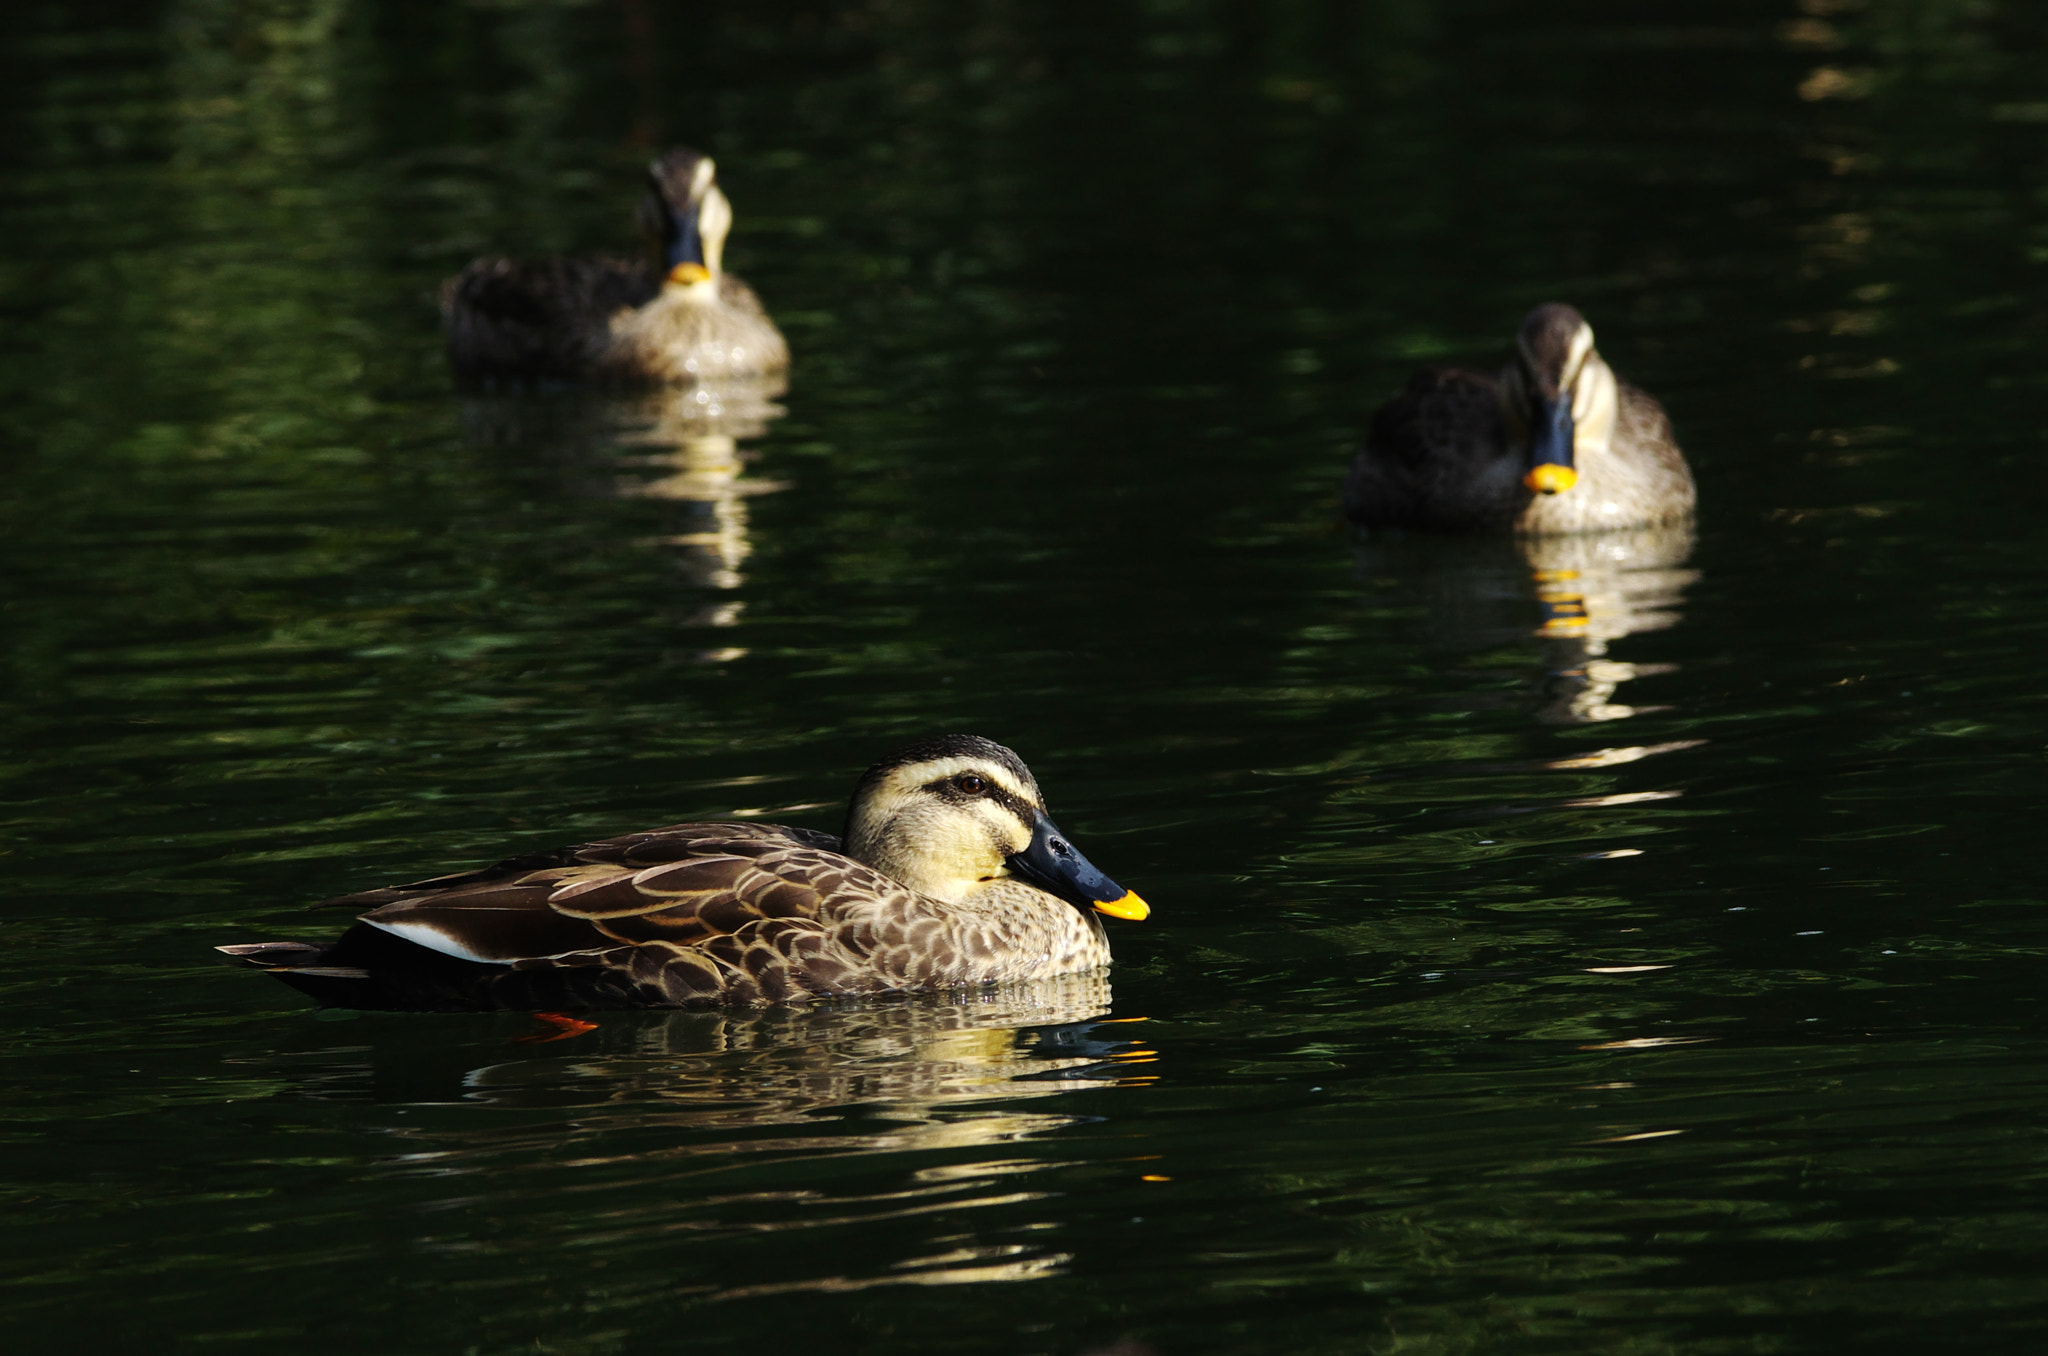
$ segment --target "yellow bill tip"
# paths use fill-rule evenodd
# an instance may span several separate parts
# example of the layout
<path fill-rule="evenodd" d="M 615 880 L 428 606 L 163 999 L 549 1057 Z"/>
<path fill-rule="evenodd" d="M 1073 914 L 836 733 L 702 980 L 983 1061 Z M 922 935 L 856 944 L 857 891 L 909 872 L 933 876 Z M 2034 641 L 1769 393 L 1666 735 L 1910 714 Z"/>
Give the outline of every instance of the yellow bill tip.
<path fill-rule="evenodd" d="M 1524 483 L 1530 490 L 1544 494 L 1555 494 L 1571 489 L 1579 477 L 1573 468 L 1552 463 L 1543 463 L 1532 468 L 1525 477 Z"/>
<path fill-rule="evenodd" d="M 1094 908 L 1099 912 L 1130 921 L 1142 921 L 1149 916 L 1150 906 L 1132 890 L 1114 900 L 1094 902 Z"/>
<path fill-rule="evenodd" d="M 691 262 L 676 264 L 667 275 L 670 282 L 687 285 L 708 281 L 711 276 L 710 271 L 702 264 Z"/>

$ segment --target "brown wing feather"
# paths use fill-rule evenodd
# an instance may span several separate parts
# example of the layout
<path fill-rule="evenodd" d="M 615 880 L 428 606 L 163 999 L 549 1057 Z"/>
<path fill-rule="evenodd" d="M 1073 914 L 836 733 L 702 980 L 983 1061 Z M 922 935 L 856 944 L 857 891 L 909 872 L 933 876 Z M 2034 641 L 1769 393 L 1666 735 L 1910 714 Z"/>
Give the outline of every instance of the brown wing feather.
<path fill-rule="evenodd" d="M 639 869 L 612 867 L 603 876 L 592 872 L 557 888 L 548 898 L 549 906 L 567 916 L 591 919 L 621 918 L 665 908 L 691 906 L 731 894 L 745 874 L 753 870 L 754 858 L 721 853 Z"/>
<path fill-rule="evenodd" d="M 904 984 L 903 967 L 869 964 L 883 940 L 904 941 L 876 923 L 917 900 L 903 885 L 840 853 L 836 837 L 774 825 L 694 823 L 510 859 L 492 867 L 344 898 L 377 905 L 332 947 L 243 947 L 233 953 L 326 1001 L 357 1007 L 633 1007 L 772 1002 L 794 997 L 877 992 Z M 928 946 L 927 926 L 908 941 Z"/>
<path fill-rule="evenodd" d="M 360 920 L 370 928 L 456 960 L 511 967 L 520 978 L 494 974 L 483 981 L 495 1002 L 515 994 L 564 996 L 578 991 L 596 1005 L 663 1005 L 701 1001 L 770 1001 L 812 989 L 803 972 L 827 950 L 821 913 L 832 892 L 852 883 L 874 897 L 903 887 L 837 852 L 839 839 L 810 831 L 755 824 L 688 824 L 512 858 L 488 868 L 347 896 L 335 901 L 374 905 Z M 842 956 L 820 965 L 825 987 L 843 984 L 849 967 Z M 538 971 L 563 970 L 563 975 L 543 980 Z"/>
<path fill-rule="evenodd" d="M 491 883 L 461 887 L 389 903 L 361 915 L 362 922 L 427 947 L 469 960 L 503 963 L 610 945 L 613 941 L 586 919 L 561 914 L 547 905 L 552 889 L 549 872 L 536 872 L 542 879 Z"/>
<path fill-rule="evenodd" d="M 842 848 L 839 838 L 812 830 L 769 824 L 713 822 L 676 825 L 507 858 L 486 867 L 334 897 L 315 904 L 314 908 L 377 906 L 468 885 L 526 877 L 549 869 L 615 864 L 634 868 L 687 859 L 711 851 L 731 853 L 758 853 L 785 849 L 794 844 L 836 853 Z"/>
<path fill-rule="evenodd" d="M 660 277 L 648 262 L 609 258 L 550 258 L 520 261 L 490 258 L 476 260 L 443 285 L 442 302 L 451 364 L 464 379 L 496 378 L 523 381 L 582 378 L 591 374 L 608 341 L 608 318 L 621 308 L 643 305 L 660 291 Z"/>

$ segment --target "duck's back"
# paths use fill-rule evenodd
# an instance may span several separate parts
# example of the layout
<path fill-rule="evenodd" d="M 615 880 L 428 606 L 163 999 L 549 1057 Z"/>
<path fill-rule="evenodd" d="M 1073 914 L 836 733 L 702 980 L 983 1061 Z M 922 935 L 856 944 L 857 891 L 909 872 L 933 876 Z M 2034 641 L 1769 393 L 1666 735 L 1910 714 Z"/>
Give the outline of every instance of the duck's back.
<path fill-rule="evenodd" d="M 325 905 L 370 910 L 335 944 L 262 943 L 222 949 L 329 1004 L 356 1008 L 434 1010 L 668 1007 L 880 992 L 900 985 L 862 963 L 861 948 L 874 942 L 874 920 L 914 915 L 927 900 L 838 851 L 839 839 L 807 830 L 769 825 L 711 823 L 678 825 L 511 859 L 481 870 L 337 898 Z"/>
<path fill-rule="evenodd" d="M 443 286 L 442 301 L 451 364 L 460 378 L 525 381 L 576 380 L 594 374 L 611 342 L 610 320 L 618 311 L 643 306 L 661 291 L 661 280 L 650 264 L 609 257 L 559 257 L 521 261 L 502 258 L 477 259 Z"/>
<path fill-rule="evenodd" d="M 1355 457 L 1344 490 L 1344 509 L 1349 519 L 1367 528 L 1404 527 L 1449 531 L 1501 529 L 1511 525 L 1531 495 L 1521 484 L 1519 459 L 1504 423 L 1501 384 L 1493 377 L 1463 369 L 1439 368 L 1416 373 L 1406 388 L 1377 411 L 1369 428 L 1366 447 Z"/>

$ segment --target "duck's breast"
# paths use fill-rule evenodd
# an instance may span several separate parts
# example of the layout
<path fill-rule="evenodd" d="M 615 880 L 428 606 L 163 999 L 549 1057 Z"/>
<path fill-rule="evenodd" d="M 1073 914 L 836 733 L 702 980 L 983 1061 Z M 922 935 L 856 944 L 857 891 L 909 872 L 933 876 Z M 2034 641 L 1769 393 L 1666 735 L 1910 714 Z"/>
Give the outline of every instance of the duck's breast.
<path fill-rule="evenodd" d="M 732 275 L 723 275 L 714 291 L 708 282 L 700 287 L 669 286 L 646 305 L 618 312 L 610 320 L 610 345 L 602 361 L 607 372 L 618 377 L 683 384 L 778 372 L 788 367 L 788 346 L 750 288 Z"/>
<path fill-rule="evenodd" d="M 1696 486 L 1662 405 L 1642 390 L 1621 382 L 1614 430 L 1606 451 L 1580 459 L 1580 481 L 1570 490 L 1556 495 L 1534 496 L 1516 523 L 1517 532 L 1533 535 L 1598 532 L 1684 521 L 1694 512 Z"/>

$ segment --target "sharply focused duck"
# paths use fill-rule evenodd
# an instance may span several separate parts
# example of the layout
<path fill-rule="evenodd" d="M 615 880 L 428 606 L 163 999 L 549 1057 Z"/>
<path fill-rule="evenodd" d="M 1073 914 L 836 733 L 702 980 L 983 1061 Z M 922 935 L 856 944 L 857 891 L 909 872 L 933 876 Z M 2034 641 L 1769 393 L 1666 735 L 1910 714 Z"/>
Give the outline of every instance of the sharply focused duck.
<path fill-rule="evenodd" d="M 1148 916 L 1148 904 L 1091 865 L 1050 820 L 1034 777 L 1013 751 L 981 737 L 953 735 L 918 743 L 871 767 L 854 789 L 843 839 L 805 829 L 747 823 L 688 823 L 516 858 L 483 869 L 334 899 L 328 905 L 373 906 L 333 945 L 274 941 L 217 948 L 335 1007 L 421 1010 L 633 1008 L 767 1003 L 1007 983 L 1089 971 L 1111 958 L 1098 912 L 1136 921 Z"/>
<path fill-rule="evenodd" d="M 1406 389 L 1378 410 L 1344 487 L 1344 512 L 1360 526 L 1458 530 L 1505 530 L 1534 535 L 1588 532 L 1680 521 L 1695 508 L 1695 484 L 1662 407 L 1648 394 L 1619 380 L 1595 349 L 1592 329 L 1574 308 L 1553 302 L 1533 309 L 1520 326 L 1515 357 L 1498 378 L 1460 368 L 1429 369 L 1414 375 Z"/>
<path fill-rule="evenodd" d="M 443 286 L 442 305 L 452 366 L 465 379 L 642 381 L 684 384 L 782 372 L 790 363 L 786 343 L 752 289 L 722 268 L 723 247 L 733 219 L 730 204 L 718 186 L 712 158 L 680 147 L 653 161 L 641 217 L 660 244 L 660 264 L 607 257 L 557 257 L 525 261 L 479 258 Z"/>

